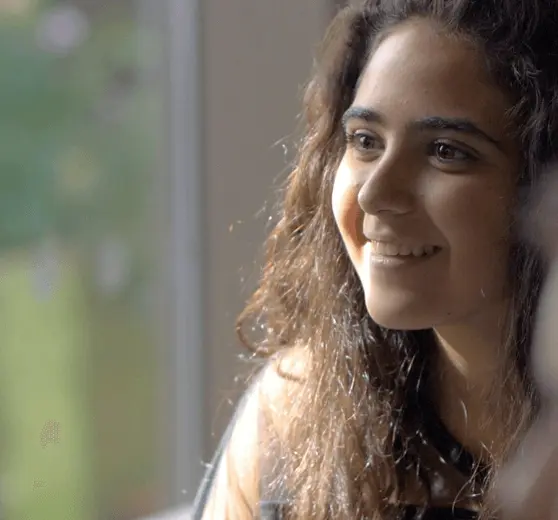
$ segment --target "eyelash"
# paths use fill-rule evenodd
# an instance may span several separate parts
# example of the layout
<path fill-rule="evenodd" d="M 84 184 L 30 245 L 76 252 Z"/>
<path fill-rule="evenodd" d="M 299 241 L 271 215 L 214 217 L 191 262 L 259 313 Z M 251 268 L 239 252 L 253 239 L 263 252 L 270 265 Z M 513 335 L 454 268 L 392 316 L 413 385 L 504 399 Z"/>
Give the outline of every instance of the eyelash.
<path fill-rule="evenodd" d="M 472 162 L 477 160 L 478 158 L 475 154 L 452 143 L 444 140 L 437 140 L 428 144 L 427 151 L 428 155 L 433 157 L 437 160 L 444 164 L 460 162 Z M 347 145 L 364 154 L 374 151 L 374 149 L 368 149 L 360 150 L 358 139 L 361 138 L 367 138 L 377 142 L 380 140 L 371 133 L 359 131 L 347 131 L 345 134 L 345 140 Z M 463 157 L 456 159 L 443 159 L 438 154 L 440 147 L 444 147 L 455 153 L 459 154 Z"/>
<path fill-rule="evenodd" d="M 348 145 L 358 150 L 358 144 L 359 146 L 358 139 L 361 138 L 368 138 L 374 141 L 378 142 L 380 140 L 375 136 L 367 132 L 357 131 L 346 131 L 345 134 L 345 140 Z M 365 149 L 365 151 L 371 151 Z"/>
<path fill-rule="evenodd" d="M 436 157 L 436 159 L 445 164 L 453 162 L 465 162 L 474 161 L 478 159 L 473 153 L 453 144 L 446 141 L 441 140 L 437 140 L 429 144 L 428 149 L 428 154 L 432 156 Z M 454 152 L 462 155 L 462 158 L 458 159 L 453 159 L 445 160 L 439 157 L 436 153 L 437 149 L 442 146 L 447 148 Z"/>

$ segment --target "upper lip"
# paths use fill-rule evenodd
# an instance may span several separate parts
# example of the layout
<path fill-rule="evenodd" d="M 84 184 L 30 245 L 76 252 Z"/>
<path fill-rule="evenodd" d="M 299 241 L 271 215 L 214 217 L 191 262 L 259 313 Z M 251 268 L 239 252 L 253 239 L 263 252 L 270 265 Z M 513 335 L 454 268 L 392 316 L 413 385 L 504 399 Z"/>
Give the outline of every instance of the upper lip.
<path fill-rule="evenodd" d="M 414 248 L 431 246 L 436 247 L 436 245 L 425 241 L 423 242 L 419 242 L 415 239 L 406 239 L 406 238 L 384 235 L 379 236 L 377 235 L 367 235 L 365 232 L 365 237 L 371 242 L 377 242 L 381 243 L 394 245 L 398 247 L 408 247 L 412 249 Z"/>

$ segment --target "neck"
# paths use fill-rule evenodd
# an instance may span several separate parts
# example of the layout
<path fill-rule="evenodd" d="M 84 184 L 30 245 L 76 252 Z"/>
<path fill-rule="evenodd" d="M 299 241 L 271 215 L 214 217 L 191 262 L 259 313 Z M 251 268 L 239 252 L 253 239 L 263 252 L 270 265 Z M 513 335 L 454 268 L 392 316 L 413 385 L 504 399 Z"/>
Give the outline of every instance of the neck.
<path fill-rule="evenodd" d="M 451 433 L 472 453 L 477 457 L 484 458 L 499 451 L 498 433 L 503 426 L 496 412 L 506 407 L 499 397 L 506 394 L 501 392 L 506 366 L 506 357 L 503 351 L 504 314 L 500 308 L 464 323 L 437 327 L 435 333 L 440 347 L 433 372 L 435 376 L 433 382 L 438 410 L 442 420 Z"/>

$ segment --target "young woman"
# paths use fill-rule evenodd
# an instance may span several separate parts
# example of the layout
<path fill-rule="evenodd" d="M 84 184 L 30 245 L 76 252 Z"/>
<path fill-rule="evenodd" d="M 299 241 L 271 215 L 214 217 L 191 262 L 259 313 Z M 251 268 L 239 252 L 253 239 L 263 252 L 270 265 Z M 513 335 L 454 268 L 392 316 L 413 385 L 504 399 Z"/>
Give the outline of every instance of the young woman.
<path fill-rule="evenodd" d="M 526 192 L 555 157 L 558 126 L 558 7 L 553 0 L 366 0 L 361 7 L 342 10 L 329 29 L 305 98 L 306 132 L 295 169 L 287 183 L 279 222 L 267 241 L 267 260 L 259 286 L 240 319 L 239 330 L 263 330 L 265 338 L 248 344 L 270 358 L 244 399 L 199 494 L 193 518 L 216 519 L 247 519 L 270 514 L 287 519 L 487 518 L 500 515 L 491 493 L 495 470 L 510 456 L 540 408 L 528 371 L 535 313 L 545 269 L 539 254 L 519 233 L 519 211 Z"/>

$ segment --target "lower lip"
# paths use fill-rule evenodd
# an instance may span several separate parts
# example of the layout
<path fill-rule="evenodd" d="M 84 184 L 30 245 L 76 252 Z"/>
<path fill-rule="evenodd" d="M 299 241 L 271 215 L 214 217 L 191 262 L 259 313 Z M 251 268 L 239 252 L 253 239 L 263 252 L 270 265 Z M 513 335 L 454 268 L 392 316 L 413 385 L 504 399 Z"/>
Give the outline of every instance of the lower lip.
<path fill-rule="evenodd" d="M 391 256 L 374 253 L 370 253 L 370 263 L 375 266 L 382 267 L 394 267 L 416 265 L 427 261 L 437 256 L 441 249 L 437 247 L 433 253 L 421 256 L 408 255 L 402 256 Z"/>

